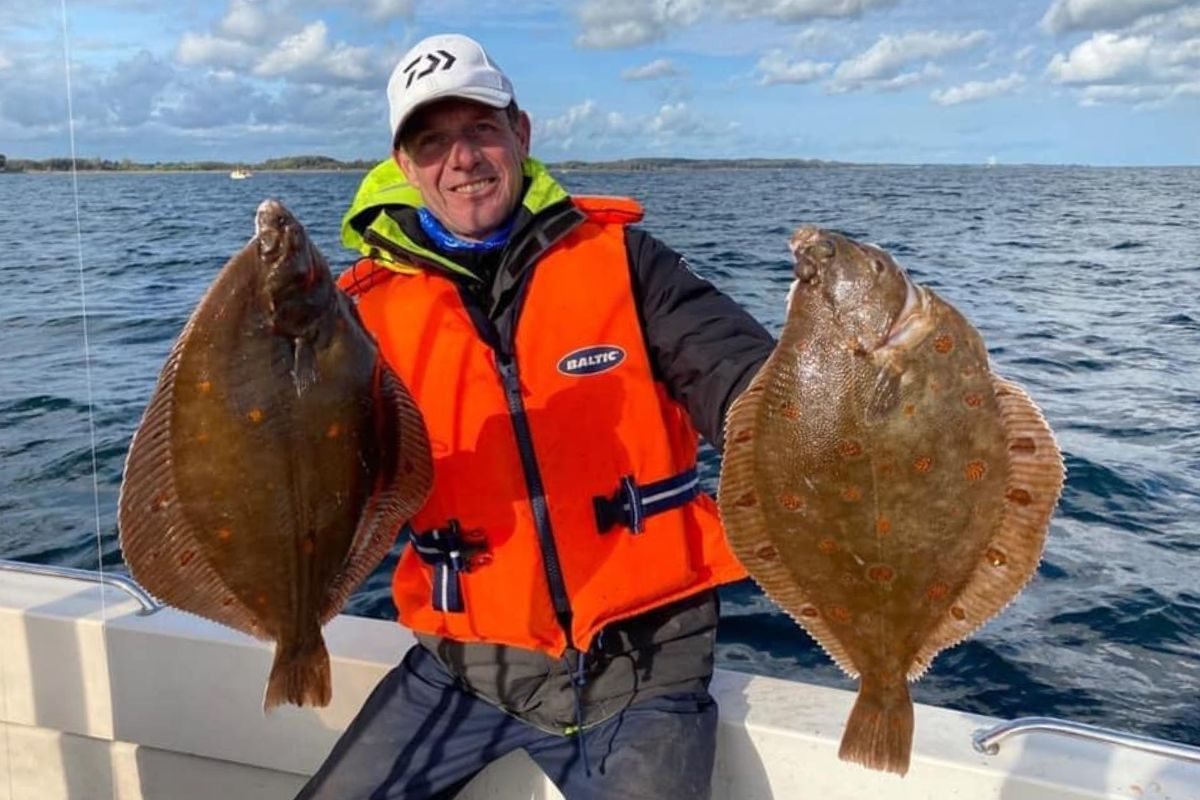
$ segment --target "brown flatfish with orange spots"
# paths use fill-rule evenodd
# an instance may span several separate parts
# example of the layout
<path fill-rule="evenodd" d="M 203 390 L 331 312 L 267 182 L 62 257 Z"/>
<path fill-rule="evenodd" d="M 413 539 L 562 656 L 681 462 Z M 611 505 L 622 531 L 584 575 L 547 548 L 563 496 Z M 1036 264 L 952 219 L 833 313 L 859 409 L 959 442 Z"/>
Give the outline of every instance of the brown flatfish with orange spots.
<path fill-rule="evenodd" d="M 1064 479 L 1062 456 L 1042 415 L 1023 389 L 991 372 L 983 340 L 962 315 L 932 291 L 914 284 L 886 252 L 831 232 L 805 226 L 790 239 L 796 265 L 787 318 L 774 352 L 729 411 L 718 498 L 729 540 L 745 567 L 773 601 L 802 625 L 860 686 L 838 752 L 842 759 L 901 774 L 909 769 L 914 710 L 907 685 L 925 673 L 936 653 L 963 640 L 1010 602 L 1034 574 Z"/>
<path fill-rule="evenodd" d="M 321 629 L 388 551 L 400 527 L 424 502 L 433 480 L 430 449 L 424 422 L 409 393 L 384 362 L 347 296 L 335 287 L 328 265 L 297 220 L 279 203 L 268 199 L 256 211 L 256 236 L 222 268 L 174 344 L 130 447 L 119 500 L 120 542 L 132 574 L 150 593 L 171 605 L 277 644 L 263 704 L 266 710 L 279 704 L 326 705 L 331 697 L 330 667 Z"/>

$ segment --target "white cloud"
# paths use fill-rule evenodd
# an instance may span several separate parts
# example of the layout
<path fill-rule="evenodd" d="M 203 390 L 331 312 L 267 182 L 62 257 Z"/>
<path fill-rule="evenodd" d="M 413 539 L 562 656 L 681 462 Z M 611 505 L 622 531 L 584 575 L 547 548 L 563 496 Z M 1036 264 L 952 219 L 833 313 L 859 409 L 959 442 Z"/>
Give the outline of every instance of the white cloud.
<path fill-rule="evenodd" d="M 1076 31 L 1090 31 L 1100 29 L 1117 29 L 1122 28 L 1148 15 L 1192 4 L 1196 0 L 1055 0 L 1041 20 L 1041 27 L 1051 33 L 1058 34 Z"/>
<path fill-rule="evenodd" d="M 0 70 L 4 70 L 7 69 L 13 65 L 12 60 L 7 57 L 3 51 L 0 51 Z"/>
<path fill-rule="evenodd" d="M 757 64 L 757 68 L 762 75 L 760 82 L 762 85 L 810 83 L 826 75 L 832 68 L 832 64 L 805 60 L 791 60 L 782 51 L 774 50 L 764 55 Z"/>
<path fill-rule="evenodd" d="M 706 126 L 702 119 L 693 113 L 687 104 L 682 102 L 671 104 L 664 104 L 653 117 L 649 118 L 645 126 L 646 132 L 659 136 L 675 137 L 692 135 L 701 132 Z"/>
<path fill-rule="evenodd" d="M 898 4 L 899 0 L 718 0 L 718 4 L 726 13 L 739 18 L 756 18 L 763 17 L 786 23 L 798 23 L 820 18 L 844 18 L 861 16 L 867 10 L 892 7 Z"/>
<path fill-rule="evenodd" d="M 734 20 L 765 19 L 787 24 L 801 23 L 819 19 L 855 18 L 870 10 L 896 6 L 901 0 L 585 0 L 577 13 L 581 29 L 575 43 L 582 47 L 599 49 L 632 47 L 663 40 L 677 30 L 695 25 L 707 12 Z"/>
<path fill-rule="evenodd" d="M 586 0 L 578 13 L 582 31 L 575 40 L 580 47 L 601 49 L 630 47 L 660 40 L 666 37 L 673 28 L 690 26 L 700 18 L 706 0 Z"/>
<path fill-rule="evenodd" d="M 365 12 L 368 18 L 378 21 L 382 21 L 390 19 L 398 19 L 409 21 L 413 19 L 415 7 L 415 0 L 370 0 L 365 5 Z"/>
<path fill-rule="evenodd" d="M 256 55 L 256 48 L 243 42 L 211 35 L 187 32 L 183 35 L 176 50 L 176 58 L 184 65 L 205 65 L 228 68 L 246 68 L 252 63 Z"/>
<path fill-rule="evenodd" d="M 1142 108 L 1161 106 L 1179 98 L 1193 96 L 1200 85 L 1200 6 L 1142 18 L 1123 33 L 1107 31 L 1096 33 L 1067 52 L 1054 54 L 1046 68 L 1046 75 L 1055 83 L 1076 88 L 1082 105 L 1127 104 Z"/>
<path fill-rule="evenodd" d="M 1012 92 L 1024 83 L 1024 78 L 1015 72 L 1006 77 L 990 81 L 972 81 L 945 89 L 934 91 L 930 96 L 937 105 L 948 106 L 983 100 Z"/>
<path fill-rule="evenodd" d="M 588 99 L 570 108 L 561 116 L 535 121 L 534 141 L 549 140 L 550 144 L 566 150 L 574 142 L 577 136 L 587 131 L 603 130 L 607 125 L 594 100 Z M 614 124 L 620 121 L 614 120 Z"/>
<path fill-rule="evenodd" d="M 229 37 L 250 43 L 262 40 L 270 35 L 274 30 L 272 17 L 267 14 L 264 5 L 250 0 L 230 0 L 229 10 L 217 25 L 217 30 Z"/>
<path fill-rule="evenodd" d="M 627 69 L 621 73 L 622 79 L 632 81 L 657 79 L 679 75 L 680 71 L 671 60 L 664 58 L 659 58 L 644 65 Z"/>
<path fill-rule="evenodd" d="M 583 143 L 593 147 L 613 145 L 623 146 L 641 141 L 657 147 L 686 140 L 708 144 L 716 137 L 731 130 L 733 126 L 720 127 L 698 114 L 685 102 L 663 104 L 652 114 L 637 116 L 602 111 L 593 100 L 589 99 L 569 108 L 563 115 L 536 122 L 534 133 L 535 147 L 551 150 L 566 151 Z"/>
<path fill-rule="evenodd" d="M 1075 47 L 1068 55 L 1055 54 L 1046 71 L 1055 82 L 1067 84 L 1121 83 L 1148 79 L 1151 73 L 1151 57 L 1154 40 L 1149 36 L 1122 37 L 1113 33 L 1099 33 Z"/>
<path fill-rule="evenodd" d="M 828 86 L 829 91 L 842 92 L 865 88 L 892 90 L 907 87 L 941 73 L 929 63 L 919 71 L 903 72 L 908 65 L 970 48 L 986 40 L 987 34 L 979 30 L 967 33 L 915 32 L 895 36 L 885 34 L 865 52 L 838 65 Z"/>
<path fill-rule="evenodd" d="M 286 38 L 272 51 L 259 60 L 253 72 L 260 77 L 280 77 L 285 76 L 304 81 L 324 82 L 363 81 L 374 74 L 370 64 L 371 50 L 365 47 L 353 47 L 340 42 L 330 45 L 327 36 L 327 26 L 319 20 L 308 25 L 298 33 Z"/>

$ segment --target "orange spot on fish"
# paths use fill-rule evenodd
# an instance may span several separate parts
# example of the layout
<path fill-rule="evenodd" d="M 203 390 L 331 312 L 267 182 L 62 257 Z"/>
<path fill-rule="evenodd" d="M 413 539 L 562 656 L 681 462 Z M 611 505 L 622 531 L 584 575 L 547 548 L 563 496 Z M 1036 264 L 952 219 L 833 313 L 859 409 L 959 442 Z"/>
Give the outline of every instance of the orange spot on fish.
<path fill-rule="evenodd" d="M 225 598 L 222 602 L 222 606 L 229 606 L 233 604 L 234 600 L 235 599 L 231 596 Z"/>
<path fill-rule="evenodd" d="M 1009 446 L 1009 451 L 1016 454 L 1029 455 L 1036 453 L 1037 449 L 1035 441 L 1029 437 L 1019 437 L 1011 442 Z"/>
<path fill-rule="evenodd" d="M 800 497 L 792 493 L 785 493 L 779 497 L 779 504 L 785 509 L 792 512 L 797 511 L 805 507 L 805 501 Z"/>
<path fill-rule="evenodd" d="M 810 618 L 815 618 L 820 616 L 820 613 L 818 609 L 812 606 L 807 606 L 802 608 L 800 614 L 805 617 Z"/>
<path fill-rule="evenodd" d="M 747 508 L 756 506 L 758 501 L 753 491 L 751 491 L 744 494 L 733 502 L 733 506 L 741 508 Z"/>
<path fill-rule="evenodd" d="M 204 380 L 199 382 L 197 388 L 202 394 L 206 394 L 211 392 L 212 386 L 211 381 Z"/>
<path fill-rule="evenodd" d="M 848 439 L 842 441 L 839 445 L 839 452 L 842 457 L 848 459 L 857 457 L 863 453 L 862 445 L 857 440 Z"/>
<path fill-rule="evenodd" d="M 230 540 L 233 534 L 231 529 L 227 528 L 221 528 L 216 533 L 218 540 L 222 541 L 226 541 Z"/>
<path fill-rule="evenodd" d="M 880 536 L 889 536 L 892 530 L 892 524 L 890 520 L 881 516 L 876 522 L 876 533 Z"/>
<path fill-rule="evenodd" d="M 863 494 L 861 488 L 856 486 L 846 486 L 841 493 L 841 498 L 847 502 L 856 502 L 862 499 Z"/>
<path fill-rule="evenodd" d="M 915 416 L 916 410 L 916 406 L 910 403 L 903 406 L 903 412 L 906 417 L 911 417 Z"/>
<path fill-rule="evenodd" d="M 179 560 L 180 566 L 187 566 L 194 558 L 195 552 L 191 550 L 187 550 L 181 554 Z"/>
<path fill-rule="evenodd" d="M 315 543 L 312 536 L 307 536 L 301 540 L 301 550 L 304 555 L 312 555 L 315 550 Z"/>
<path fill-rule="evenodd" d="M 933 463 L 932 457 L 922 455 L 913 460 L 913 466 L 916 471 L 921 474 L 927 473 L 931 470 Z"/>
<path fill-rule="evenodd" d="M 935 350 L 939 353 L 946 354 L 952 351 L 954 347 L 954 341 L 949 335 L 943 334 L 935 338 L 933 345 Z"/>
<path fill-rule="evenodd" d="M 895 578 L 895 571 L 891 566 L 881 564 L 871 566 L 867 571 L 867 578 L 873 582 L 878 583 L 889 583 Z"/>
<path fill-rule="evenodd" d="M 1003 551 L 993 547 L 991 547 L 986 551 L 985 556 L 990 564 L 997 567 L 1004 566 L 1007 562 L 1007 556 Z"/>
<path fill-rule="evenodd" d="M 260 409 L 256 408 L 248 411 L 247 417 L 250 421 L 256 424 L 260 423 L 264 418 L 264 412 Z"/>
<path fill-rule="evenodd" d="M 926 597 L 932 601 L 939 601 L 947 597 L 950 591 L 950 587 L 944 582 L 938 581 L 929 586 L 925 593 Z"/>
<path fill-rule="evenodd" d="M 764 561 L 777 561 L 779 556 L 777 548 L 770 544 L 765 544 L 755 549 L 754 552 L 755 557 Z"/>
<path fill-rule="evenodd" d="M 1018 505 L 1029 505 L 1032 501 L 1032 497 L 1028 491 L 1019 488 L 1015 488 L 1009 490 L 1006 494 L 1006 498 L 1010 501 Z"/>
<path fill-rule="evenodd" d="M 977 481 L 983 478 L 987 471 L 986 464 L 981 460 L 972 460 L 965 465 L 964 470 L 964 475 L 968 481 Z"/>
<path fill-rule="evenodd" d="M 965 609 L 960 606 L 953 606 L 950 610 L 951 617 L 959 621 L 963 621 L 966 617 Z"/>
<path fill-rule="evenodd" d="M 325 434 L 328 439 L 336 439 L 340 434 L 340 425 L 336 422 L 329 425 Z"/>
<path fill-rule="evenodd" d="M 983 402 L 983 397 L 978 393 L 970 392 L 963 396 L 964 402 L 968 407 L 977 408 L 981 406 Z"/>
<path fill-rule="evenodd" d="M 783 416 L 789 419 L 794 420 L 799 418 L 801 414 L 799 406 L 791 400 L 784 402 L 780 409 Z"/>
<path fill-rule="evenodd" d="M 836 623 L 844 624 L 850 622 L 853 616 L 849 610 L 843 606 L 837 605 L 826 607 L 825 613 L 827 618 Z"/>
<path fill-rule="evenodd" d="M 210 440 L 210 436 L 207 432 L 203 431 L 196 435 L 195 441 L 200 444 L 204 444 Z"/>
<path fill-rule="evenodd" d="M 753 433 L 751 429 L 743 429 L 736 432 L 732 439 L 733 442 L 739 444 L 747 442 L 753 439 Z"/>
<path fill-rule="evenodd" d="M 170 494 L 166 492 L 161 492 L 155 496 L 152 502 L 152 505 L 155 510 L 162 510 L 166 508 L 170 505 Z"/>
<path fill-rule="evenodd" d="M 266 606 L 268 602 L 268 598 L 266 594 L 261 593 L 256 596 L 256 603 L 260 606 Z"/>
<path fill-rule="evenodd" d="M 818 543 L 817 548 L 819 552 L 825 555 L 831 555 L 835 553 L 840 549 L 838 544 L 834 539 L 826 537 L 824 538 Z"/>

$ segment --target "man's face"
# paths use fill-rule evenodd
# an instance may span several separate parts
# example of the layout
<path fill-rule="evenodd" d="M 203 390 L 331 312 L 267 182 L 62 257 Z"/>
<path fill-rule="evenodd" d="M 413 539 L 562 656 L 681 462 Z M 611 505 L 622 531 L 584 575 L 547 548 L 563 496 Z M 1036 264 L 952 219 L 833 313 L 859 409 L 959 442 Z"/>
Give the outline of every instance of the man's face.
<path fill-rule="evenodd" d="M 405 125 L 400 148 L 393 154 L 407 178 L 419 189 L 427 208 L 455 235 L 468 240 L 482 240 L 499 228 L 519 203 L 523 186 L 522 164 L 529 151 L 530 124 L 523 111 L 514 127 L 504 110 L 457 98 L 448 98 L 419 109 Z"/>

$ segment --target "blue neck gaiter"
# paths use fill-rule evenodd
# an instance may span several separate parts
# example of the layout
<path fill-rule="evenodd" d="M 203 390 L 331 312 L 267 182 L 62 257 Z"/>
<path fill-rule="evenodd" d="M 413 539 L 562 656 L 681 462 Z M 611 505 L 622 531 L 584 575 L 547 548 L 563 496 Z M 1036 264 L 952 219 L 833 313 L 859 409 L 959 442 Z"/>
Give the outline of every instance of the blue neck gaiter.
<path fill-rule="evenodd" d="M 425 206 L 417 209 L 419 221 L 422 229 L 440 249 L 449 252 L 477 252 L 493 250 L 506 244 L 512 232 L 515 220 L 515 214 L 500 228 L 486 239 L 481 241 L 467 241 L 454 236 Z"/>

